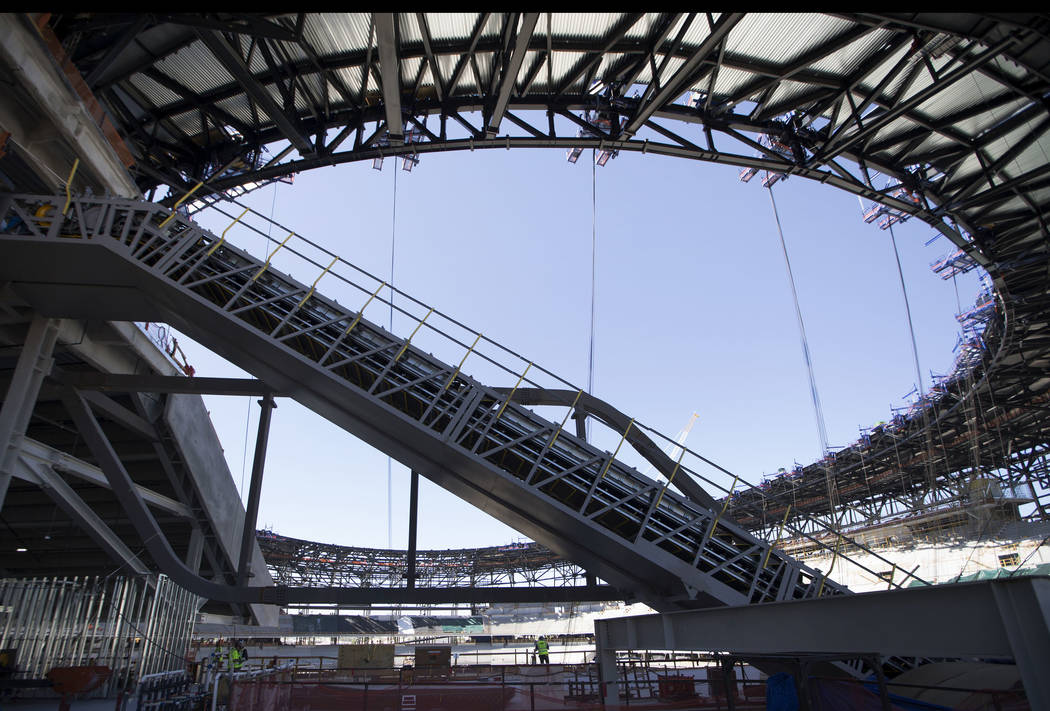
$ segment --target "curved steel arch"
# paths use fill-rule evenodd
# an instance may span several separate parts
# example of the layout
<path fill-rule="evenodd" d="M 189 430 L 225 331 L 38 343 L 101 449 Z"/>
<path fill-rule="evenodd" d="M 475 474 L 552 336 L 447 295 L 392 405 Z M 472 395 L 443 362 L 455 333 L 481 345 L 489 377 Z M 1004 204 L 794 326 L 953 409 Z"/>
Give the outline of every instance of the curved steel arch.
<path fill-rule="evenodd" d="M 128 16 L 84 14 L 56 18 L 51 25 L 132 148 L 141 187 L 171 186 L 173 199 L 203 180 L 200 196 L 246 188 L 302 170 L 360 160 L 444 151 L 535 147 L 641 151 L 797 175 L 833 185 L 930 223 L 994 277 L 1002 307 L 986 332 L 984 360 L 952 386 L 932 421 L 972 405 L 985 430 L 1008 431 L 1009 446 L 998 446 L 975 428 L 972 437 L 990 463 L 1006 467 L 1016 451 L 1038 451 L 1050 438 L 1042 413 L 1050 339 L 1046 334 L 1050 200 L 1050 18 L 1045 14 L 789 14 L 615 13 L 604 15 L 529 13 L 401 13 L 253 16 L 226 14 Z M 864 468 L 864 452 L 841 458 L 843 474 Z M 944 451 L 942 466 L 962 471 L 967 461 Z M 753 502 L 754 525 L 761 525 L 770 507 Z M 922 469 L 937 453 L 896 469 Z M 758 137 L 771 136 L 787 149 L 776 151 Z M 599 115 L 603 127 L 579 115 L 581 111 Z M 894 195 L 899 187 L 910 191 L 916 202 Z M 873 170 L 892 179 L 883 188 Z M 278 152 L 266 162 L 265 146 Z"/>
<path fill-rule="evenodd" d="M 928 221 L 968 250 L 972 245 L 943 222 L 947 216 L 971 234 L 994 220 L 999 234 L 1044 231 L 1050 171 L 1045 163 L 1026 169 L 1032 155 L 1050 144 L 1045 102 L 1050 84 L 1050 17 L 1034 13 L 1007 16 L 914 14 L 620 13 L 601 15 L 533 13 L 433 13 L 289 14 L 264 17 L 216 13 L 134 16 L 84 14 L 56 19 L 54 30 L 72 49 L 70 57 L 105 104 L 135 153 L 142 187 L 166 183 L 181 192 L 202 179 L 218 191 L 319 166 L 390 155 L 470 148 L 516 146 L 577 146 L 648 151 L 797 174 L 832 184 Z M 871 169 L 892 177 L 921 197 L 918 207 L 872 184 Z M 774 133 L 791 149 L 789 154 L 768 149 L 748 135 Z M 574 114 L 588 109 L 614 119 L 601 131 Z M 281 141 L 291 149 L 264 166 L 263 147 Z M 701 138 L 694 140 L 657 121 L 700 126 Z M 554 116 L 579 124 L 591 137 L 563 134 Z M 542 112 L 538 126 L 517 115 L 531 109 Z M 427 116 L 436 116 L 441 126 L 430 130 L 422 124 Z M 414 128 L 422 142 L 403 142 Z M 742 148 L 726 151 L 726 137 Z M 480 113 L 480 126 L 466 119 Z M 352 149 L 340 150 L 353 134 Z"/>

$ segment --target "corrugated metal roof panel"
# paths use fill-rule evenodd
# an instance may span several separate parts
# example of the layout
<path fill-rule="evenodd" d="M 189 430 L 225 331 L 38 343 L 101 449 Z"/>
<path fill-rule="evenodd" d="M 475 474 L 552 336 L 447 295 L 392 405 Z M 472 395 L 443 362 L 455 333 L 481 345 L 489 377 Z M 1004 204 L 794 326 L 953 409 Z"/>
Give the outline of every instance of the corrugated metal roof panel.
<path fill-rule="evenodd" d="M 983 75 L 971 74 L 957 81 L 945 90 L 940 91 L 917 107 L 918 111 L 931 119 L 952 114 L 960 110 L 972 107 L 984 103 L 988 98 L 998 95 L 1002 89 L 1002 85 L 998 82 Z"/>
<path fill-rule="evenodd" d="M 202 42 L 197 41 L 158 61 L 155 66 L 161 71 L 198 94 L 205 93 L 219 87 L 231 84 L 234 80 L 232 76 L 215 58 Z"/>
<path fill-rule="evenodd" d="M 774 63 L 789 62 L 807 53 L 814 47 L 852 26 L 851 22 L 826 15 L 810 13 L 749 13 L 730 33 L 727 48 L 731 52 L 760 61 Z"/>
<path fill-rule="evenodd" d="M 552 18 L 552 33 L 554 37 L 567 37 L 583 39 L 603 38 L 623 17 L 626 13 L 553 13 Z"/>
<path fill-rule="evenodd" d="M 806 71 L 823 72 L 838 76 L 850 75 L 871 59 L 880 55 L 886 55 L 880 60 L 880 65 L 869 80 L 868 84 L 873 88 L 908 50 L 907 43 L 888 56 L 881 47 L 895 34 L 889 30 L 875 30 L 824 58 L 810 65 Z"/>
<path fill-rule="evenodd" d="M 1030 105 L 1031 101 L 1024 99 L 1018 99 L 1004 105 L 992 112 L 985 112 L 974 117 L 953 123 L 951 128 L 971 136 L 978 136 L 984 131 L 1010 116 L 1021 108 Z M 989 95 L 989 99 L 995 98 Z"/>
<path fill-rule="evenodd" d="M 556 87 L 560 86 L 562 82 L 570 71 L 580 59 L 586 56 L 586 53 L 580 52 L 566 52 L 554 52 L 552 59 L 552 79 Z"/>
<path fill-rule="evenodd" d="M 717 98 L 721 97 L 724 98 L 730 95 L 737 89 L 752 79 L 754 75 L 752 73 L 737 69 L 723 66 L 719 73 L 714 87 L 711 93 Z"/>
<path fill-rule="evenodd" d="M 1050 139 L 1044 131 L 1042 142 L 1036 141 L 1017 156 L 1007 162 L 1003 169 L 1003 175 L 1011 178 L 1017 177 L 1037 168 L 1050 165 Z M 1037 121 L 1033 120 L 1023 124 L 1003 137 L 995 140 L 988 148 L 988 152 L 994 156 L 1001 156 L 1011 149 L 1025 138 L 1035 129 Z"/>
<path fill-rule="evenodd" d="M 402 46 L 422 42 L 422 34 L 416 13 L 403 12 L 397 13 L 396 18 L 398 25 L 399 38 Z"/>
<path fill-rule="evenodd" d="M 222 109 L 236 118 L 249 126 L 254 126 L 254 119 L 248 102 L 245 96 L 242 94 L 216 103 L 216 106 Z M 265 121 L 265 117 L 259 117 Z"/>
<path fill-rule="evenodd" d="M 696 48 L 711 34 L 705 13 L 699 13 L 687 29 L 683 38 L 683 46 L 691 48 Z M 684 17 L 675 23 L 668 35 L 669 42 L 674 40 L 677 36 L 680 29 L 686 18 Z M 713 18 L 717 22 L 718 17 L 717 15 Z"/>
<path fill-rule="evenodd" d="M 195 109 L 181 113 L 167 119 L 183 132 L 192 137 L 198 136 L 201 132 L 200 120 L 198 111 Z"/>
<path fill-rule="evenodd" d="M 425 13 L 432 41 L 436 43 L 459 39 L 470 38 L 481 13 L 433 13 Z M 498 26 L 497 21 L 491 20 L 487 25 L 494 27 Z"/>
<path fill-rule="evenodd" d="M 325 57 L 340 54 L 346 54 L 365 49 L 368 45 L 371 17 L 369 13 L 312 13 L 307 15 L 307 19 L 304 23 L 303 36 L 321 57 Z M 374 30 L 371 37 L 374 44 Z"/>
<path fill-rule="evenodd" d="M 788 80 L 783 80 L 778 85 L 776 89 L 766 101 L 766 106 L 774 106 L 783 102 L 789 101 L 808 92 L 812 91 L 812 86 L 807 83 Z"/>
<path fill-rule="evenodd" d="M 132 76 L 129 80 L 132 86 L 136 89 L 149 101 L 155 106 L 162 107 L 182 100 L 181 96 L 163 86 L 147 76 L 142 74 L 137 74 Z"/>

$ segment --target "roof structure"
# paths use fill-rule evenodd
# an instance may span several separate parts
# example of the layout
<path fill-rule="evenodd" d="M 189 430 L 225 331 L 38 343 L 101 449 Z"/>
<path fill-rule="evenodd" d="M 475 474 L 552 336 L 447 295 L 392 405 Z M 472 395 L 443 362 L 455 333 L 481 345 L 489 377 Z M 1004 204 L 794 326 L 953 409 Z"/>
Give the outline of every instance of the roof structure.
<path fill-rule="evenodd" d="M 327 165 L 397 154 L 498 147 L 607 146 L 780 171 L 826 182 L 932 222 L 961 245 L 970 245 L 945 219 L 972 235 L 985 227 L 1007 237 L 1045 229 L 1046 205 L 1050 203 L 1050 165 L 1046 89 L 1050 75 L 1050 18 L 1045 14 L 984 15 L 908 13 L 884 14 L 728 13 L 296 13 L 279 15 L 74 13 L 50 18 L 50 26 L 134 155 L 137 180 L 144 189 L 167 184 L 178 194 L 205 180 L 200 196 Z M 901 199 L 873 180 L 876 170 L 912 191 L 918 201 Z M 758 142 L 759 134 L 774 134 L 792 149 L 786 155 Z M 578 115 L 585 110 L 617 118 L 602 129 Z"/>
<path fill-rule="evenodd" d="M 81 96 L 97 103 L 103 130 L 144 192 L 168 188 L 168 205 L 193 192 L 192 208 L 315 167 L 440 151 L 534 147 L 648 152 L 813 179 L 881 204 L 894 215 L 921 218 L 951 240 L 967 263 L 985 268 L 993 279 L 996 304 L 960 373 L 905 426 L 883 428 L 863 447 L 810 469 L 808 515 L 834 515 L 835 495 L 845 500 L 844 486 L 821 502 L 823 481 L 841 471 L 868 486 L 870 468 L 894 475 L 911 468 L 912 491 L 879 491 L 876 508 L 950 483 L 979 467 L 964 453 L 980 452 L 981 466 L 1050 485 L 1045 464 L 1050 428 L 1044 416 L 1050 361 L 1047 214 L 1050 208 L 1050 16 L 1043 14 L 550 13 L 170 14 L 70 14 L 36 17 L 41 35 Z M 731 511 L 748 527 L 775 528 L 788 497 L 755 489 Z M 922 434 L 949 423 L 955 430 L 936 444 Z M 75 193 L 93 182 L 87 166 L 73 180 Z M 924 486 L 934 464 L 944 478 Z M 910 447 L 909 458 L 898 460 L 901 444 Z"/>

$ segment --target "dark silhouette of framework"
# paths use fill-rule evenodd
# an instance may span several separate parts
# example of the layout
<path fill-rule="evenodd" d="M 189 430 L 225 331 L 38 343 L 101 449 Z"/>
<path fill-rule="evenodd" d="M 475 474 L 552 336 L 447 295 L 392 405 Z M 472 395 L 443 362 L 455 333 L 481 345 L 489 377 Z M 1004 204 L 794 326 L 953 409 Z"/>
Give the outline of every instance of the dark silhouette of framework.
<path fill-rule="evenodd" d="M 54 15 L 48 24 L 135 154 L 134 171 L 143 190 L 170 186 L 169 204 L 197 185 L 190 210 L 314 167 L 400 156 L 413 161 L 434 151 L 530 147 L 597 148 L 607 155 L 632 150 L 735 165 L 773 175 L 802 175 L 860 195 L 894 216 L 923 218 L 955 243 L 966 262 L 989 270 L 995 284 L 996 309 L 969 359 L 908 416 L 872 430 L 855 445 L 770 483 L 764 491 L 741 492 L 729 505 L 733 516 L 752 529 L 775 527 L 785 513 L 801 527 L 803 514 L 850 527 L 966 501 L 965 481 L 975 476 L 995 478 L 1028 518 L 1046 518 L 1048 424 L 1045 326 L 1047 218 L 1050 165 L 1037 157 L 1047 144 L 1046 94 L 1050 69 L 1049 18 L 1039 14 L 848 13 L 810 16 L 806 32 L 788 16 L 757 13 L 622 13 L 610 19 L 542 13 L 381 13 L 356 15 L 118 14 Z M 874 171 L 891 183 L 876 187 Z M 962 98 L 976 86 L 981 98 Z M 826 478 L 835 481 L 830 502 Z"/>
<path fill-rule="evenodd" d="M 607 18 L 529 13 L 291 15 L 173 14 L 134 15 L 81 13 L 40 19 L 40 28 L 98 99 L 134 157 L 133 173 L 144 191 L 169 186 L 168 206 L 192 193 L 189 211 L 313 167 L 394 156 L 417 159 L 433 151 L 523 147 L 595 148 L 607 156 L 625 150 L 676 156 L 819 180 L 878 203 L 897 216 L 923 219 L 954 243 L 965 261 L 986 269 L 994 282 L 996 305 L 966 361 L 910 416 L 869 432 L 861 444 L 730 500 L 727 510 L 744 526 L 767 535 L 785 512 L 797 526 L 840 524 L 831 514 L 846 511 L 848 525 L 864 525 L 887 515 L 923 513 L 973 496 L 958 487 L 973 477 L 996 478 L 1009 493 L 1031 488 L 1031 517 L 1045 518 L 1047 399 L 1047 217 L 1050 185 L 1045 100 L 1050 84 L 1050 46 L 1045 15 L 838 14 L 801 18 L 750 13 L 624 13 Z M 74 190 L 93 184 L 88 170 L 74 180 Z M 877 187 L 874 172 L 892 181 Z M 824 483 L 835 482 L 830 500 Z"/>
<path fill-rule="evenodd" d="M 540 544 L 529 542 L 473 549 L 439 550 L 421 550 L 416 553 L 417 585 L 428 588 L 510 586 L 522 585 L 558 587 L 569 585 L 584 585 L 587 573 L 577 565 L 559 556 Z M 340 546 L 281 536 L 270 531 L 258 531 L 257 539 L 276 584 L 294 586 L 396 587 L 404 584 L 408 576 L 408 556 L 406 551 Z"/>

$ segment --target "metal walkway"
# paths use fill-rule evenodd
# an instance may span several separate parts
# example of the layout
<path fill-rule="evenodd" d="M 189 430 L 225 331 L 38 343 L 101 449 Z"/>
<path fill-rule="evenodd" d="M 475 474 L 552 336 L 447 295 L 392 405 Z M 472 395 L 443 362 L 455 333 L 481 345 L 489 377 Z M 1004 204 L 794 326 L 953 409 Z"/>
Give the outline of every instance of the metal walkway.
<path fill-rule="evenodd" d="M 93 197 L 74 198 L 62 217 L 66 196 L 0 196 L 0 276 L 41 312 L 49 316 L 166 321 L 204 345 L 377 448 L 634 597 L 662 611 L 725 604 L 734 605 L 842 594 L 847 590 L 773 548 L 714 509 L 676 493 L 516 402 L 504 390 L 488 387 L 410 343 L 371 322 L 317 291 L 257 259 L 155 203 Z M 315 588 L 254 587 L 222 591 L 243 600 L 281 603 L 337 598 L 335 591 Z M 188 570 L 164 571 L 207 596 L 217 594 L 213 583 L 187 577 Z M 151 552 L 161 566 L 171 568 L 179 561 Z"/>

